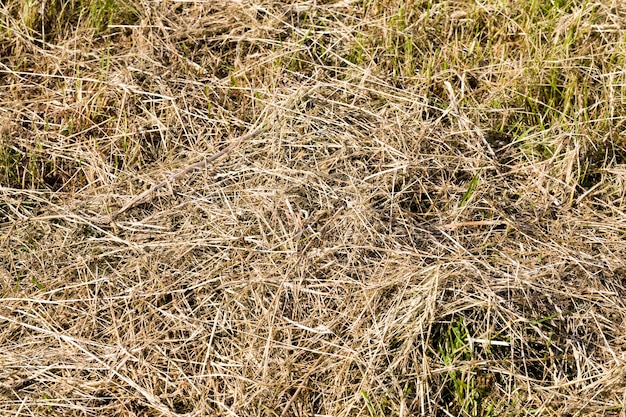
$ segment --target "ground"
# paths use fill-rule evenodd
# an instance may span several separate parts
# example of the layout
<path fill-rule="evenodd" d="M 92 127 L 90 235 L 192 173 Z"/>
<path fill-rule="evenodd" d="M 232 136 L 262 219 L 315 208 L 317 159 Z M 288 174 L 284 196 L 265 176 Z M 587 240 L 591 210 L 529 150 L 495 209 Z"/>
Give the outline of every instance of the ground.
<path fill-rule="evenodd" d="M 440 0 L 240 1 L 2 0 L 0 10 L 0 415 L 240 416 L 617 416 L 626 414 L 626 142 L 624 138 L 626 73 L 626 7 L 615 1 Z"/>

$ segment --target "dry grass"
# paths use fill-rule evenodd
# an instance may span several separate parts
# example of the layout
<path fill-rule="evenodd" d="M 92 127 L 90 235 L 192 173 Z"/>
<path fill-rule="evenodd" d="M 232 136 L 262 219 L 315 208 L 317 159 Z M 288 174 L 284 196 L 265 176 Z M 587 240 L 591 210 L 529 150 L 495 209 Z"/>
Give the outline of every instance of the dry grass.
<path fill-rule="evenodd" d="M 5 0 L 0 3 L 0 405 L 1 415 L 377 416 L 626 415 L 626 199 L 625 89 L 626 83 L 626 9 L 616 1 L 411 1 L 381 0 L 281 2 L 274 1 Z M 172 174 L 219 151 L 259 125 L 265 131 L 241 143 L 226 156 L 154 192 L 150 198 L 120 213 L 113 223 L 98 222 Z"/>

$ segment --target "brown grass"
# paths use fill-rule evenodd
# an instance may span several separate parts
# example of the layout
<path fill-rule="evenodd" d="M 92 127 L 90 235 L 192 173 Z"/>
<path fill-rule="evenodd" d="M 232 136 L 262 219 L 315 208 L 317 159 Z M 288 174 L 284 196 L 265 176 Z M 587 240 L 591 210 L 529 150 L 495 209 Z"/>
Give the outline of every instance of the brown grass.
<path fill-rule="evenodd" d="M 375 416 L 624 415 L 626 411 L 626 199 L 625 101 L 626 10 L 619 2 L 494 0 L 486 1 L 217 1 L 4 0 L 0 6 L 0 415 L 248 416 Z M 239 144 L 224 157 L 177 177 L 170 176 L 227 147 L 260 125 L 265 130 Z M 132 199 L 167 178 L 171 179 L 141 202 Z M 96 221 L 115 214 L 113 223 Z"/>

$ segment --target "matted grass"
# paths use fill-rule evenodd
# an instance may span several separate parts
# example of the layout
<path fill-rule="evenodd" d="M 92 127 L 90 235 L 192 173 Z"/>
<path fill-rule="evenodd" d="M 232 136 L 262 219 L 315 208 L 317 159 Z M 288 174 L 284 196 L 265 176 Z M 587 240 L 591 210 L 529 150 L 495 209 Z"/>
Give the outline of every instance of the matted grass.
<path fill-rule="evenodd" d="M 626 8 L 616 1 L 430 1 L 360 0 L 283 2 L 277 1 L 3 0 L 0 12 L 0 415 L 253 416 L 381 416 L 624 415 L 626 402 L 626 190 L 625 100 Z M 264 129 L 221 158 L 164 186 L 130 207 L 134 198 L 157 183 L 226 147 L 258 126 Z"/>

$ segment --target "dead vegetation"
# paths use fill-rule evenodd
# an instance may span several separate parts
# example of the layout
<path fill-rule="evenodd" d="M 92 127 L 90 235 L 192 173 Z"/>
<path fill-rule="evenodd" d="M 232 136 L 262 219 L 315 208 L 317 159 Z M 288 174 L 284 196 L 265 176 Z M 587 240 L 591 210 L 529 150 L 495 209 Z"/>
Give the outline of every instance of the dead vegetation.
<path fill-rule="evenodd" d="M 623 415 L 626 395 L 625 209 L 626 149 L 623 136 L 626 38 L 626 10 L 617 1 L 535 1 L 222 1 L 4 0 L 0 10 L 0 415 L 377 416 Z M 170 176 L 216 153 L 259 126 L 263 131 L 231 148 L 226 156 L 175 178 Z M 140 201 L 132 199 L 168 178 L 173 179 Z"/>

